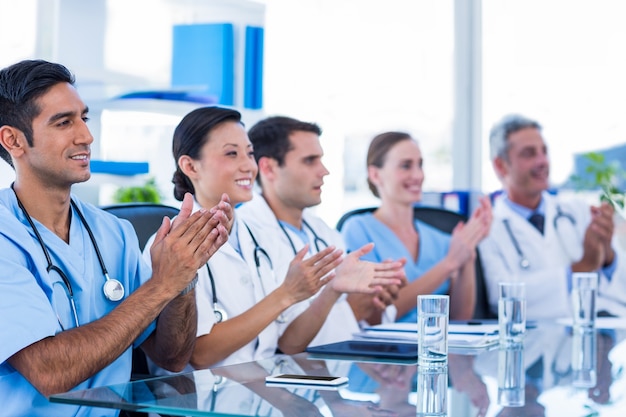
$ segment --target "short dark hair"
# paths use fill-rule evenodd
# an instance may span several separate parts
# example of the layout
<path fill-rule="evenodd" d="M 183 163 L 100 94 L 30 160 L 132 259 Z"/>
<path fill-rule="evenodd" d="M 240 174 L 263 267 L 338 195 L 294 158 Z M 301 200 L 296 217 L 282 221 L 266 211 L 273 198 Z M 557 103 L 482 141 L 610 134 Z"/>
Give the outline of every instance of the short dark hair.
<path fill-rule="evenodd" d="M 289 139 L 290 134 L 298 131 L 311 132 L 321 137 L 322 129 L 315 123 L 301 121 L 294 118 L 283 116 L 273 116 L 264 119 L 258 122 L 247 132 L 254 149 L 254 154 L 257 164 L 262 157 L 267 157 L 276 160 L 279 166 L 283 166 L 285 161 L 285 156 L 293 147 Z M 261 177 L 257 176 L 257 182 L 261 185 Z"/>
<path fill-rule="evenodd" d="M 505 116 L 500 120 L 494 124 L 490 131 L 489 140 L 490 138 L 490 155 L 492 161 L 499 157 L 507 161 L 508 159 L 509 144 L 508 139 L 511 134 L 526 128 L 534 128 L 540 130 L 542 129 L 541 125 L 536 121 L 518 114 L 510 114 Z"/>
<path fill-rule="evenodd" d="M 74 75 L 63 65 L 42 60 L 25 60 L 0 70 L 0 126 L 11 126 L 21 130 L 24 134 L 29 146 L 33 147 L 32 121 L 40 114 L 41 110 L 35 101 L 45 94 L 55 85 L 61 83 L 68 83 L 74 86 L 75 80 Z M 0 145 L 0 156 L 13 167 L 11 157 L 5 148 Z"/>
<path fill-rule="evenodd" d="M 238 111 L 230 109 L 212 106 L 195 109 L 186 115 L 176 127 L 173 138 L 172 149 L 176 169 L 172 181 L 174 185 L 174 196 L 177 200 L 182 201 L 186 192 L 196 194 L 191 180 L 183 172 L 178 165 L 178 160 L 181 156 L 186 155 L 195 160 L 200 159 L 201 148 L 210 140 L 210 134 L 213 129 L 222 123 L 229 121 L 241 123 L 241 115 Z"/>
<path fill-rule="evenodd" d="M 374 166 L 381 168 L 384 164 L 387 155 L 391 148 L 398 143 L 407 140 L 413 140 L 410 134 L 403 132 L 398 132 L 393 131 L 382 133 L 374 137 L 371 142 L 368 149 L 366 162 L 367 167 Z M 372 183 L 368 177 L 367 181 L 369 189 L 375 197 L 380 197 L 376 186 Z"/>

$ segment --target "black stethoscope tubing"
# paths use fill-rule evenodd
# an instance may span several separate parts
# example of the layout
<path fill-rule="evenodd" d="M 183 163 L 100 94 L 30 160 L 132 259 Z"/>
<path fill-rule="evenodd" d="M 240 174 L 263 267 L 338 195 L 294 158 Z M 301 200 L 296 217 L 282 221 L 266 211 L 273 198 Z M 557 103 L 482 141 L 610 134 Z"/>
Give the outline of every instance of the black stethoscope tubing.
<path fill-rule="evenodd" d="M 260 258 L 262 256 L 266 258 L 271 269 L 273 270 L 273 264 L 269 255 L 265 249 L 260 246 L 254 235 L 248 225 L 242 221 L 243 224 L 246 228 L 254 244 L 253 254 L 258 277 L 265 296 L 267 295 L 265 290 L 260 271 L 261 262 Z M 213 297 L 212 297 L 214 313 L 217 324 L 227 319 L 227 313 L 223 308 L 219 307 L 219 303 L 216 291 L 215 279 L 207 261 L 206 266 L 208 273 Z M 285 321 L 284 317 L 281 314 L 276 320 L 281 323 Z"/>
<path fill-rule="evenodd" d="M 518 241 L 515 237 L 512 231 L 509 223 L 509 219 L 503 219 L 503 223 L 511 240 L 518 255 L 519 259 L 519 267 L 525 270 L 529 268 L 530 264 L 528 259 L 522 251 Z"/>
<path fill-rule="evenodd" d="M 105 278 L 105 283 L 103 287 L 103 291 L 106 298 L 111 301 L 120 301 L 124 294 L 124 287 L 118 280 L 110 278 L 100 251 L 93 233 L 85 218 L 75 202 L 70 200 L 71 205 L 78 215 L 81 222 L 87 231 L 90 239 L 94 248 L 103 274 Z M 51 271 L 57 272 L 62 279 L 67 289 L 72 310 L 77 327 L 79 327 L 79 324 L 72 286 L 68 277 L 60 268 L 53 264 L 50 254 L 40 234 L 31 217 L 23 205 L 14 189 L 14 184 L 10 185 L 16 197 L 17 204 L 24 214 L 33 231 L 46 259 L 47 265 L 46 269 L 48 273 Z"/>
<path fill-rule="evenodd" d="M 325 247 L 329 246 L 327 242 L 319 236 L 311 226 L 305 221 L 307 220 L 302 219 L 302 223 L 305 227 L 309 229 L 309 230 L 313 236 L 313 242 L 317 252 L 321 251 L 320 243 Z M 280 220 L 276 219 L 282 231 L 286 237 L 292 249 L 295 257 L 297 251 L 295 245 L 290 236 L 288 232 L 283 225 Z"/>
<path fill-rule="evenodd" d="M 530 263 L 528 259 L 523 252 L 518 241 L 513 233 L 508 219 L 502 219 L 503 223 L 519 258 L 519 265 L 521 269 L 525 270 L 530 267 Z M 553 225 L 556 232 L 558 235 L 558 229 L 557 225 L 559 219 L 563 218 L 567 219 L 574 227 L 576 225 L 576 221 L 573 215 L 562 211 L 560 205 L 557 204 L 556 208 L 557 212 L 556 216 L 553 220 Z"/>
<path fill-rule="evenodd" d="M 557 213 L 554 219 L 553 220 L 553 225 L 556 231 L 557 230 L 558 230 L 557 224 L 559 219 L 561 218 L 565 218 L 566 219 L 574 226 L 576 225 L 576 221 L 573 215 L 562 211 L 560 205 L 556 206 Z"/>

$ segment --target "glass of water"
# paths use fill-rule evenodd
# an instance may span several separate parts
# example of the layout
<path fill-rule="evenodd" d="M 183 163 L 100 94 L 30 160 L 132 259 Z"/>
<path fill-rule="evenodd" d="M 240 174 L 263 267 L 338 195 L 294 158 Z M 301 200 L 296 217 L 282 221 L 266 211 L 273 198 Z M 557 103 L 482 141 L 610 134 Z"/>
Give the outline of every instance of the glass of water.
<path fill-rule="evenodd" d="M 590 273 L 573 273 L 572 276 L 571 302 L 573 315 L 573 322 L 574 326 L 591 327 L 595 327 L 596 307 L 596 297 L 598 282 L 598 274 L 594 272 Z"/>
<path fill-rule="evenodd" d="M 499 282 L 499 293 L 498 316 L 500 342 L 504 344 L 511 343 L 521 343 L 526 329 L 526 305 L 525 284 L 522 282 Z"/>
<path fill-rule="evenodd" d="M 434 367 L 447 366 L 448 350 L 449 297 L 448 295 L 419 295 L 417 298 L 418 320 L 418 364 L 423 367 Z"/>

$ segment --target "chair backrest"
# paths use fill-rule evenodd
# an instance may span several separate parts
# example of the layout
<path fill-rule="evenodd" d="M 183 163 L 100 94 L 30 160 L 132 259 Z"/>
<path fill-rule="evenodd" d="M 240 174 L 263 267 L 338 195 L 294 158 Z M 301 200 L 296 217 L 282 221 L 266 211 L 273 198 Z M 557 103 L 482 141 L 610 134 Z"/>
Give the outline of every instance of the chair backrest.
<path fill-rule="evenodd" d="M 173 217 L 178 214 L 179 209 L 171 206 L 151 203 L 122 203 L 120 204 L 102 206 L 101 208 L 121 218 L 129 220 L 133 226 L 137 235 L 139 241 L 140 249 L 143 250 L 148 240 L 157 230 L 160 226 L 164 216 Z"/>
<path fill-rule="evenodd" d="M 414 209 L 414 217 L 446 233 L 451 233 L 459 221 L 466 221 L 467 217 L 457 212 L 435 207 L 430 207 L 416 206 Z M 483 269 L 479 251 L 477 249 L 476 266 L 476 303 L 473 317 L 482 319 L 487 318 L 495 318 L 489 309 L 487 294 Z M 336 227 L 340 232 L 346 220 L 352 216 L 374 211 L 378 207 L 366 207 L 352 210 L 344 214 L 338 221 Z"/>
<path fill-rule="evenodd" d="M 459 213 L 452 211 L 435 207 L 416 206 L 414 209 L 414 217 L 446 233 L 451 233 L 454 228 L 459 221 L 466 221 L 467 217 Z M 355 215 L 372 212 L 379 207 L 365 207 L 363 208 L 358 208 L 347 212 L 337 221 L 336 229 L 340 232 L 347 219 Z"/>
<path fill-rule="evenodd" d="M 157 230 L 160 226 L 164 216 L 173 217 L 177 215 L 180 209 L 162 204 L 147 203 L 122 203 L 104 206 L 100 208 L 120 218 L 129 220 L 133 226 L 138 237 L 140 250 L 143 250 L 148 240 Z M 151 376 L 149 370 L 146 357 L 141 348 L 133 348 L 131 380 L 143 379 Z M 139 414 L 127 413 L 128 415 L 133 417 Z"/>

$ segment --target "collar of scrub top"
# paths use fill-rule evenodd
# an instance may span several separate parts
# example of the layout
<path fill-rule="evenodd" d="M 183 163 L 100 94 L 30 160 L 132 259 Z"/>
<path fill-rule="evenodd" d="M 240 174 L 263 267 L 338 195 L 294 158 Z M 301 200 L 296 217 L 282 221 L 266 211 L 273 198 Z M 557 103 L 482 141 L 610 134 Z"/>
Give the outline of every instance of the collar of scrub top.
<path fill-rule="evenodd" d="M 299 229 L 287 222 L 278 219 L 279 224 L 285 233 L 295 254 L 297 251 L 293 242 L 292 242 L 290 237 L 286 230 L 292 231 L 295 235 L 299 237 L 303 244 L 309 244 L 309 238 L 304 228 Z M 312 245 L 309 246 L 309 253 L 313 252 L 312 251 Z"/>
<path fill-rule="evenodd" d="M 287 230 L 288 229 L 297 235 L 304 244 L 309 244 L 309 254 L 314 254 L 313 247 L 315 248 L 315 253 L 319 252 L 323 249 L 329 247 L 328 243 L 315 232 L 311 225 L 304 219 L 302 219 L 302 226 L 301 230 L 286 222 L 277 219 L 279 225 L 282 231 L 288 240 L 295 256 L 298 252 Z M 309 230 L 312 236 L 310 238 L 309 234 L 305 231 L 306 227 Z"/>

